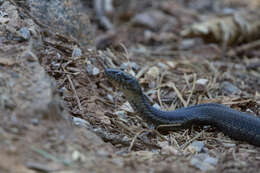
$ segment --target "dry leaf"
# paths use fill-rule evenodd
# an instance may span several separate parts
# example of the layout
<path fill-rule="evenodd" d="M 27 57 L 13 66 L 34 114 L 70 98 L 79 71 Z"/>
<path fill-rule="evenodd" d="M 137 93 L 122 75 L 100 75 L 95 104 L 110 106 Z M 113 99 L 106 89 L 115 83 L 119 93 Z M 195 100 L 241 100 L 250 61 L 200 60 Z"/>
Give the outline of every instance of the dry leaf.
<path fill-rule="evenodd" d="M 185 37 L 201 37 L 204 41 L 209 42 L 214 42 L 221 43 L 224 45 L 231 45 L 246 41 L 246 42 L 260 38 L 259 27 L 260 29 L 260 19 L 259 21 L 260 14 L 259 12 L 255 12 L 241 11 L 228 16 L 214 18 L 204 22 L 194 24 L 189 28 L 182 31 L 181 35 Z"/>

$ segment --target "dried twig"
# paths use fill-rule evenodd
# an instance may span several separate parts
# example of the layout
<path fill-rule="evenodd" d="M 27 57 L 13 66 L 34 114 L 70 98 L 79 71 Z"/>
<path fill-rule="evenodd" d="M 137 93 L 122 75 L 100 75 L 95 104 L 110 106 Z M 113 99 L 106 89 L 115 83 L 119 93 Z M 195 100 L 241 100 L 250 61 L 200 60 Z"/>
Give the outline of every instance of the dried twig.
<path fill-rule="evenodd" d="M 247 52 L 253 49 L 258 48 L 260 47 L 260 40 L 255 40 L 257 41 L 250 42 L 246 44 L 244 44 L 235 48 L 235 49 L 228 52 L 228 55 L 231 56 L 237 55 L 242 53 Z"/>
<path fill-rule="evenodd" d="M 137 137 L 145 130 L 141 130 L 140 132 L 136 133 L 136 134 L 132 140 L 130 145 L 128 149 L 128 153 L 129 152 L 131 151 L 135 141 L 136 141 Z"/>
<path fill-rule="evenodd" d="M 80 100 L 78 96 L 75 88 L 71 78 L 69 74 L 66 75 L 66 76 L 68 79 L 70 84 L 75 97 L 80 111 L 84 110 L 82 108 L 82 106 Z"/>
<path fill-rule="evenodd" d="M 190 143 L 191 143 L 202 135 L 203 132 L 204 134 L 204 130 L 201 131 L 201 132 L 196 135 L 196 136 L 189 140 L 180 147 L 184 150 Z"/>
<path fill-rule="evenodd" d="M 169 82 L 171 83 L 168 83 L 168 86 L 174 89 L 177 95 L 183 104 L 185 108 L 186 106 L 187 108 L 187 103 L 182 96 L 182 95 L 173 82 Z"/>
<path fill-rule="evenodd" d="M 193 77 L 193 83 L 192 87 L 191 92 L 187 100 L 187 105 L 189 105 L 190 100 L 193 94 L 195 87 L 196 78 L 196 74 L 194 74 Z"/>

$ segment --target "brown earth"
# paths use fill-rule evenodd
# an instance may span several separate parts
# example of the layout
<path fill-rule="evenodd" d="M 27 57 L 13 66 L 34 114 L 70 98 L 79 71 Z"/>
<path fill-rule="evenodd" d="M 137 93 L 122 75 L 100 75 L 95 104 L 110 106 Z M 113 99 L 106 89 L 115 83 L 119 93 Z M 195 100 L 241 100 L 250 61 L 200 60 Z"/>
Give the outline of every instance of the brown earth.
<path fill-rule="evenodd" d="M 256 10 L 259 6 L 258 1 L 224 1 L 218 4 L 214 1 L 200 0 L 195 3 L 191 1 L 125 1 L 115 0 L 112 12 L 102 14 L 111 22 L 112 27 L 102 25 L 103 18 L 96 14 L 94 2 L 80 1 L 51 1 L 19 1 L 8 0 L 0 2 L 0 150 L 0 173 L 51 172 L 63 173 L 76 172 L 219 172 L 259 172 L 260 149 L 245 142 L 234 141 L 213 127 L 194 127 L 164 134 L 148 135 L 143 132 L 149 131 L 146 124 L 126 105 L 126 101 L 120 92 L 115 89 L 104 76 L 103 72 L 106 67 L 131 69 L 131 73 L 137 75 L 148 97 L 162 109 L 168 110 L 200 103 L 215 102 L 224 104 L 238 110 L 250 112 L 260 117 L 260 66 L 258 44 L 253 46 L 248 42 L 224 48 L 219 44 L 205 43 L 199 38 L 188 39 L 181 36 L 181 31 L 193 23 L 231 9 L 237 12 L 242 7 L 247 10 Z M 202 151 L 197 151 L 192 144 L 199 141 L 203 143 Z M 199 83 L 204 80 L 207 84 Z M 203 157 L 212 161 L 206 161 Z"/>

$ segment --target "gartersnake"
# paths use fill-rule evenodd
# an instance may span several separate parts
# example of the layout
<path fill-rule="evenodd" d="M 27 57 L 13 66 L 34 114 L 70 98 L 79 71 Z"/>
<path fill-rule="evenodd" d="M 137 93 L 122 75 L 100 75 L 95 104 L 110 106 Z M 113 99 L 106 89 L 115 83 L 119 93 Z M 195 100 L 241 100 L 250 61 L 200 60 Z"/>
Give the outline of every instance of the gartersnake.
<path fill-rule="evenodd" d="M 136 78 L 129 74 L 120 70 L 116 69 L 106 69 L 105 73 L 109 80 L 111 82 L 118 86 L 125 96 L 131 105 L 140 116 L 150 124 L 157 126 L 160 125 L 177 125 L 185 128 L 189 127 L 194 124 L 205 125 L 211 125 L 216 127 L 224 133 L 232 138 L 237 140 L 246 141 L 251 144 L 258 146 L 260 146 L 260 118 L 253 115 L 238 111 L 225 106 L 220 104 L 211 103 L 205 104 L 201 104 L 184 108 L 173 110 L 175 111 L 164 111 L 154 108 L 150 103 L 147 98 L 143 93 L 141 88 Z"/>

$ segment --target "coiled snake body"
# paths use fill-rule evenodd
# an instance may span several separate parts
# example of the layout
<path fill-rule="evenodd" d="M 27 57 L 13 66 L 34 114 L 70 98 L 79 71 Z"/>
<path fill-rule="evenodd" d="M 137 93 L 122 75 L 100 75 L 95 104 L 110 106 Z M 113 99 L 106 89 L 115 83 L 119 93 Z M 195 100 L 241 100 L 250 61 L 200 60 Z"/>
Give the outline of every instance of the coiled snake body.
<path fill-rule="evenodd" d="M 184 108 L 173 110 L 175 111 L 164 111 L 154 108 L 143 93 L 141 88 L 136 78 L 124 72 L 117 69 L 106 69 L 105 73 L 109 80 L 120 88 L 124 94 L 126 98 L 130 103 L 138 114 L 145 120 L 150 124 L 157 126 L 170 124 L 171 125 L 177 125 L 181 127 L 186 128 L 194 124 L 205 125 L 211 125 L 216 127 L 224 133 L 232 138 L 237 140 L 246 141 L 251 144 L 258 146 L 260 146 L 260 118 L 246 113 L 235 110 L 220 104 L 211 103 L 205 104 L 201 104 Z"/>

